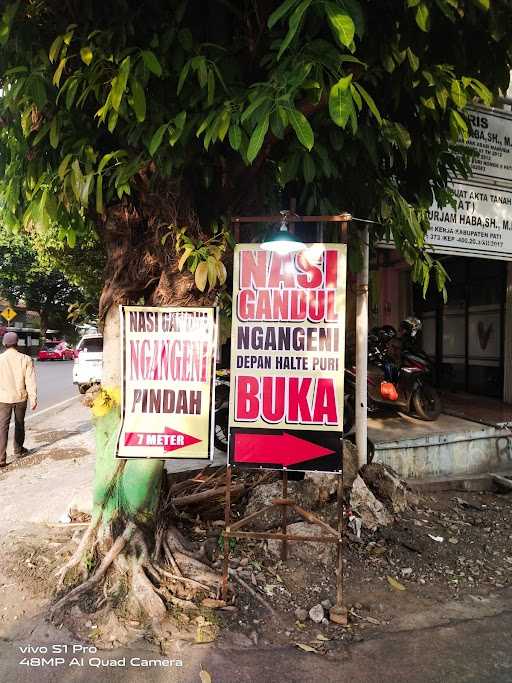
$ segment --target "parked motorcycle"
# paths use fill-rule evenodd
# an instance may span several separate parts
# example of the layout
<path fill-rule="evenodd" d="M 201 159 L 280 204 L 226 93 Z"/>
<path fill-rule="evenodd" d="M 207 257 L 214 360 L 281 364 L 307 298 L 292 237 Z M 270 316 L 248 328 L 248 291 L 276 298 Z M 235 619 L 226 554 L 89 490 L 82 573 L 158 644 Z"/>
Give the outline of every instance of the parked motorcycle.
<path fill-rule="evenodd" d="M 396 410 L 415 415 L 424 421 L 433 421 L 438 419 L 442 408 L 440 396 L 429 380 L 431 372 L 431 365 L 427 355 L 413 343 L 421 323 L 415 319 L 407 319 L 401 326 L 402 335 L 398 340 L 396 332 L 390 325 L 374 329 L 369 333 L 368 356 L 368 388 L 367 407 L 369 415 L 374 415 L 383 407 L 392 407 Z M 348 367 L 345 372 L 345 391 L 349 396 L 348 402 L 355 404 L 355 385 L 356 371 L 355 367 Z M 394 355 L 390 349 L 392 343 L 401 347 L 398 353 L 396 345 Z M 407 323 L 415 320 L 412 331 Z"/>

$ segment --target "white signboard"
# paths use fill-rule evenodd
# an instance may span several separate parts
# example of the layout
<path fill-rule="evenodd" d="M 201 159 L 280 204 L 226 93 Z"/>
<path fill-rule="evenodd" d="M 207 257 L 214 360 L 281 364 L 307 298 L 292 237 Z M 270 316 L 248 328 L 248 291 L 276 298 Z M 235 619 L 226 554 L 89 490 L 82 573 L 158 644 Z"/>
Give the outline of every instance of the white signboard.
<path fill-rule="evenodd" d="M 478 109 L 468 108 L 467 113 L 472 125 L 472 131 L 467 144 L 469 148 L 477 152 L 478 156 L 472 159 L 471 165 L 474 176 L 481 176 L 502 183 L 512 183 L 512 116 L 509 112 L 487 109 Z"/>
<path fill-rule="evenodd" d="M 213 405 L 213 390 L 215 373 L 216 313 L 213 307 L 192 308 L 121 306 L 123 355 L 122 376 L 121 426 L 118 438 L 117 456 L 123 458 L 156 458 L 209 459 L 212 453 Z"/>
<path fill-rule="evenodd" d="M 425 243 L 435 253 L 466 255 L 505 260 L 512 260 L 512 189 L 508 190 L 495 187 L 484 187 L 461 181 L 452 181 L 452 186 L 456 200 L 456 209 L 449 205 L 440 208 L 435 202 L 428 213 L 431 227 L 425 238 Z"/>

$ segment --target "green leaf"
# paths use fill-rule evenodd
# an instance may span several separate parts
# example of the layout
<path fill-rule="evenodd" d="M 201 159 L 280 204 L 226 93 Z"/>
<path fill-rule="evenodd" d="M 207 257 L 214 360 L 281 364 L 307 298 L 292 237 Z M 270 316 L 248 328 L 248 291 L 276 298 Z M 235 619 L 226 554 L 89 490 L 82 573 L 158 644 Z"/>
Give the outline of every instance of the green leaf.
<path fill-rule="evenodd" d="M 119 111 L 120 106 L 123 96 L 125 93 L 130 71 L 130 58 L 128 55 L 121 63 L 117 76 L 112 80 L 112 105 L 115 110 Z"/>
<path fill-rule="evenodd" d="M 70 110 L 73 104 L 77 91 L 79 83 L 78 79 L 73 79 L 67 89 L 65 103 L 67 109 Z"/>
<path fill-rule="evenodd" d="M 344 129 L 353 109 L 353 102 L 351 93 L 349 87 L 352 81 L 352 73 L 347 76 L 342 78 L 335 84 L 331 88 L 329 98 L 329 113 L 334 123 Z"/>
<path fill-rule="evenodd" d="M 52 120 L 50 127 L 50 137 L 49 135 L 50 144 L 54 150 L 57 148 L 59 141 L 58 120 L 56 116 Z"/>
<path fill-rule="evenodd" d="M 360 94 L 363 98 L 372 114 L 380 125 L 382 125 L 382 118 L 378 108 L 377 107 L 375 102 L 371 96 L 366 90 L 360 83 L 355 83 L 356 86 Z"/>
<path fill-rule="evenodd" d="M 117 125 L 118 120 L 119 116 L 118 112 L 112 109 L 109 115 L 108 122 L 108 129 L 110 133 L 113 133 Z"/>
<path fill-rule="evenodd" d="M 141 52 L 144 64 L 149 71 L 158 77 L 162 76 L 162 67 L 158 59 L 154 53 L 150 50 L 145 50 Z"/>
<path fill-rule="evenodd" d="M 296 5 L 299 0 L 286 0 L 269 16 L 267 23 L 269 30 Z"/>
<path fill-rule="evenodd" d="M 269 114 L 268 114 L 262 118 L 252 133 L 247 150 L 247 158 L 250 164 L 253 162 L 262 147 L 269 125 Z"/>
<path fill-rule="evenodd" d="M 309 152 L 313 148 L 314 142 L 314 133 L 306 117 L 299 111 L 295 109 L 291 109 L 288 113 L 289 122 L 294 130 L 299 141 Z"/>
<path fill-rule="evenodd" d="M 187 260 L 191 254 L 194 250 L 194 246 L 188 246 L 184 249 L 183 254 L 182 254 L 178 263 L 178 267 L 179 271 L 182 271 L 185 264 Z"/>
<path fill-rule="evenodd" d="M 430 14 L 428 6 L 422 2 L 418 6 L 415 17 L 418 27 L 424 32 L 428 32 L 430 27 Z"/>
<path fill-rule="evenodd" d="M 236 123 L 229 128 L 229 141 L 231 146 L 233 150 L 237 151 L 240 147 L 242 137 L 241 134 L 241 129 Z"/>
<path fill-rule="evenodd" d="M 208 69 L 207 86 L 207 106 L 209 106 L 213 103 L 215 90 L 215 78 L 213 69 Z"/>
<path fill-rule="evenodd" d="M 251 117 L 251 116 L 258 108 L 262 103 L 270 98 L 267 94 L 262 94 L 253 99 L 251 103 L 243 113 L 240 120 L 243 123 Z"/>
<path fill-rule="evenodd" d="M 481 9 L 485 11 L 489 11 L 490 7 L 490 0 L 472 0 L 475 5 Z"/>
<path fill-rule="evenodd" d="M 32 109 L 28 107 L 21 116 L 21 124 L 24 137 L 26 138 L 30 135 L 31 129 L 31 121 Z"/>
<path fill-rule="evenodd" d="M 81 201 L 80 200 L 83 182 L 83 177 L 78 159 L 75 159 L 72 164 L 71 183 L 72 189 L 74 194 L 77 201 Z"/>
<path fill-rule="evenodd" d="M 198 81 L 201 88 L 205 87 L 207 84 L 207 72 L 206 61 L 204 57 L 200 57 L 198 64 Z"/>
<path fill-rule="evenodd" d="M 358 0 L 338 0 L 338 4 L 341 4 L 349 14 L 354 22 L 356 33 L 359 38 L 363 38 L 365 31 L 365 19 L 363 11 L 361 4 Z"/>
<path fill-rule="evenodd" d="M 92 61 L 93 57 L 93 53 L 91 47 L 87 46 L 82 48 L 81 47 L 80 54 L 81 58 L 84 63 L 88 66 L 89 66 Z"/>
<path fill-rule="evenodd" d="M 444 87 L 436 88 L 436 98 L 439 104 L 443 111 L 447 110 L 446 109 L 447 104 L 449 95 L 448 90 L 443 86 Z"/>
<path fill-rule="evenodd" d="M 63 35 L 58 35 L 53 42 L 50 48 L 49 53 L 49 58 L 52 63 L 54 63 L 60 51 L 63 41 Z"/>
<path fill-rule="evenodd" d="M 153 135 L 150 142 L 149 149 L 150 156 L 154 156 L 156 152 L 159 148 L 162 142 L 163 137 L 168 127 L 168 124 L 163 124 L 165 125 L 160 126 Z"/>
<path fill-rule="evenodd" d="M 98 173 L 96 181 L 96 210 L 98 214 L 103 214 L 104 209 L 103 198 L 103 181 L 102 174 Z"/>
<path fill-rule="evenodd" d="M 217 260 L 214 256 L 209 256 L 207 260 L 208 272 L 208 283 L 210 289 L 214 288 L 217 280 Z"/>
<path fill-rule="evenodd" d="M 63 71 L 65 67 L 67 59 L 63 58 L 64 59 L 61 59 L 57 68 L 54 74 L 52 82 L 56 87 L 60 87 L 59 86 Z"/>
<path fill-rule="evenodd" d="M 182 89 L 189 72 L 191 63 L 190 61 L 187 61 L 183 67 L 182 67 L 179 78 L 177 88 L 177 94 L 179 95 Z"/>
<path fill-rule="evenodd" d="M 308 8 L 312 1 L 313 0 L 302 0 L 293 13 L 290 18 L 288 31 L 285 37 L 281 43 L 277 57 L 277 60 L 279 60 L 292 41 L 296 34 L 304 14 Z"/>
<path fill-rule="evenodd" d="M 451 85 L 451 89 L 450 91 L 452 100 L 457 107 L 463 109 L 466 105 L 467 101 L 467 97 L 462 87 L 461 82 L 457 80 L 453 80 Z"/>
<path fill-rule="evenodd" d="M 217 131 L 218 138 L 223 141 L 228 131 L 230 123 L 231 117 L 230 111 L 226 109 L 221 114 Z"/>
<path fill-rule="evenodd" d="M 327 2 L 325 6 L 326 13 L 332 30 L 335 37 L 342 46 L 349 47 L 353 41 L 355 33 L 355 25 L 350 15 L 340 9 L 333 2 Z"/>
<path fill-rule="evenodd" d="M 89 196 L 91 185 L 94 179 L 94 173 L 91 172 L 85 176 L 80 196 L 80 201 L 85 208 L 88 204 L 89 200 Z"/>
<path fill-rule="evenodd" d="M 316 171 L 315 164 L 310 154 L 305 154 L 303 157 L 303 173 L 305 181 L 308 183 L 312 182 L 314 180 Z"/>
<path fill-rule="evenodd" d="M 66 174 L 68 166 L 72 156 L 71 154 L 67 154 L 63 159 L 60 164 L 58 168 L 58 175 L 61 180 L 63 179 Z"/>
<path fill-rule="evenodd" d="M 71 228 L 69 228 L 66 233 L 66 239 L 69 247 L 73 249 L 75 247 L 77 235 L 75 230 Z"/>
<path fill-rule="evenodd" d="M 470 81 L 470 86 L 480 99 L 488 106 L 492 105 L 493 99 L 493 95 L 491 91 L 481 82 L 477 79 L 471 78 Z"/>
<path fill-rule="evenodd" d="M 195 273 L 195 283 L 197 287 L 200 291 L 204 291 L 206 286 L 208 275 L 208 266 L 206 261 L 201 261 L 197 266 Z"/>
<path fill-rule="evenodd" d="M 407 57 L 410 65 L 413 72 L 415 72 L 419 69 L 419 65 L 420 63 L 419 59 L 411 49 L 412 48 L 407 48 Z"/>
<path fill-rule="evenodd" d="M 32 142 L 33 147 L 39 144 L 47 134 L 50 128 L 50 122 L 46 122 L 40 129 L 35 137 Z"/>
<path fill-rule="evenodd" d="M 222 285 L 226 282 L 227 278 L 227 271 L 224 264 L 219 260 L 217 260 L 216 264 L 217 272 L 217 276 L 221 285 Z"/>
<path fill-rule="evenodd" d="M 465 143 L 468 139 L 469 133 L 468 126 L 466 122 L 459 112 L 453 109 L 450 112 L 450 127 L 451 135 L 453 142 L 456 142 L 460 136 L 461 136 Z"/>
<path fill-rule="evenodd" d="M 144 90 L 139 82 L 136 78 L 131 78 L 130 82 L 132 95 L 132 107 L 136 115 L 137 121 L 140 123 L 144 121 L 146 117 L 146 99 L 145 95 Z"/>

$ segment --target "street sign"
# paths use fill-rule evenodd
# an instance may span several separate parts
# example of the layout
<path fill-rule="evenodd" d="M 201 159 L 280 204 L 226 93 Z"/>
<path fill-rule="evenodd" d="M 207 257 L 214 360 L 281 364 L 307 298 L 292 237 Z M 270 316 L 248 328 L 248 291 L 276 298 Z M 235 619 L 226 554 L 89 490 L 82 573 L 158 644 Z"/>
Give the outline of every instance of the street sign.
<path fill-rule="evenodd" d="M 117 444 L 117 458 L 148 458 L 210 459 L 213 452 L 213 403 L 216 339 L 216 309 L 212 307 L 190 308 L 124 306 L 120 308 L 122 336 L 122 421 Z"/>
<path fill-rule="evenodd" d="M 425 238 L 425 245 L 437 254 L 454 254 L 501 260 L 512 260 L 512 188 L 507 190 L 493 186 L 475 185 L 474 181 L 464 181 L 452 180 L 451 187 L 456 198 L 456 208 L 449 205 L 441 208 L 435 203 L 429 211 L 430 229 Z"/>
<path fill-rule="evenodd" d="M 10 307 L 6 307 L 1 313 L 4 319 L 8 321 L 9 322 L 14 319 L 17 315 L 16 311 L 15 311 Z"/>
<path fill-rule="evenodd" d="M 234 256 L 234 280 L 231 347 L 231 376 L 229 461 L 232 465 L 306 471 L 341 471 L 341 437 L 343 428 L 346 246 L 337 244 L 314 244 L 297 253 L 286 254 L 265 250 L 254 244 L 236 245 Z"/>

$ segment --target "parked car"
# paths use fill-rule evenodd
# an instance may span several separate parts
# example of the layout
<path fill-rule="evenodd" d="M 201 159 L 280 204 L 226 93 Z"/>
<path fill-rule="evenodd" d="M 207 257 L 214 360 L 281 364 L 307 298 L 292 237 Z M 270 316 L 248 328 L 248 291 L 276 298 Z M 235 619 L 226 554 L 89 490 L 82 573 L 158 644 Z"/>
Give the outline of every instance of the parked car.
<path fill-rule="evenodd" d="M 80 393 L 84 394 L 92 385 L 101 383 L 102 375 L 103 345 L 103 337 L 99 334 L 90 334 L 82 337 L 77 346 L 75 354 L 76 355 L 73 370 L 73 383 L 78 386 Z"/>
<path fill-rule="evenodd" d="M 39 361 L 56 360 L 73 360 L 75 357 L 75 350 L 67 344 L 67 342 L 60 340 L 46 342 L 39 351 L 37 357 Z"/>

